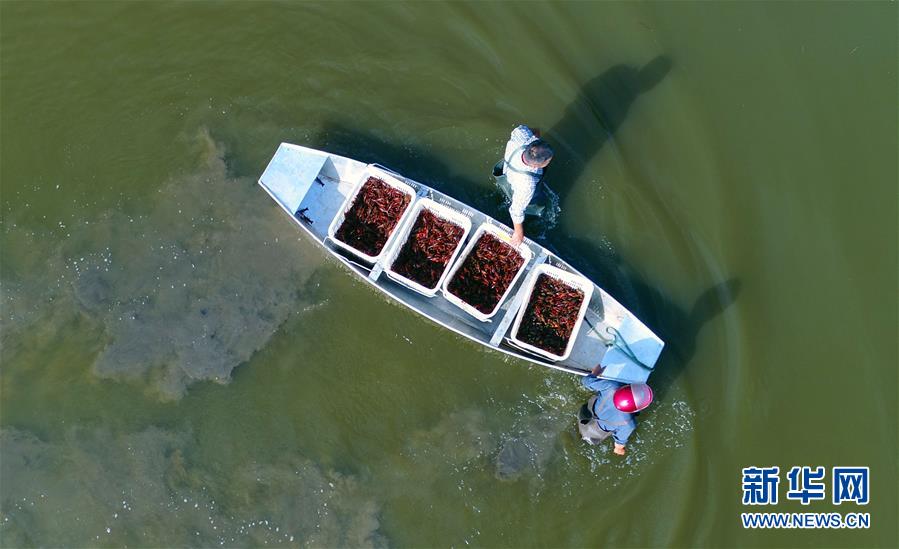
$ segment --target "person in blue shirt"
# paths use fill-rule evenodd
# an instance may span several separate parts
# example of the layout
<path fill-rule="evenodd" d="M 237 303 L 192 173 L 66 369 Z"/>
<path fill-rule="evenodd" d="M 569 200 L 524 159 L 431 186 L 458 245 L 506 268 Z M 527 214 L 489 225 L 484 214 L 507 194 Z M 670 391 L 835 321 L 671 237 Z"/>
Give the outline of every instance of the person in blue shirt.
<path fill-rule="evenodd" d="M 646 407 L 652 400 L 652 391 L 644 384 L 627 385 L 614 381 L 600 378 L 603 366 L 597 365 L 590 374 L 582 378 L 582 386 L 597 392 L 579 411 L 579 431 L 583 439 L 590 444 L 597 445 L 610 436 L 614 439 L 614 453 L 622 456 L 626 454 L 626 444 L 637 426 L 634 413 Z"/>

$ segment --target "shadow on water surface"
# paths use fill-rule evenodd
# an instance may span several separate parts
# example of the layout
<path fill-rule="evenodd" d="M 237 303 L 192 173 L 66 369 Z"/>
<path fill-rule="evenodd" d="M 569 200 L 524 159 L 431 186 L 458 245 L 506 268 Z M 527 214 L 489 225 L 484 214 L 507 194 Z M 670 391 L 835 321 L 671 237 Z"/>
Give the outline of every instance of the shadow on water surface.
<path fill-rule="evenodd" d="M 661 291 L 647 283 L 629 267 L 619 254 L 599 247 L 584 239 L 553 230 L 542 243 L 593 280 L 599 280 L 607 291 L 642 320 L 667 343 L 654 378 L 654 388 L 661 398 L 695 353 L 697 335 L 705 323 L 728 307 L 737 297 L 740 287 L 739 279 L 731 279 L 712 286 L 700 294 L 690 311 L 682 309 Z M 668 57 L 659 56 L 640 68 L 624 64 L 616 65 L 585 83 L 578 95 L 566 108 L 562 117 L 545 132 L 546 138 L 556 146 L 557 156 L 548 173 L 551 187 L 563 197 L 572 189 L 584 171 L 587 164 L 614 135 L 639 95 L 652 89 L 668 74 L 674 64 Z M 485 192 L 485 185 L 491 166 L 484 166 L 484 179 L 474 179 L 453 169 L 451 165 L 417 146 L 406 143 L 392 143 L 373 133 L 333 121 L 324 126 L 313 146 L 363 161 L 384 164 L 414 179 L 424 182 L 508 223 L 506 208 L 499 201 L 499 193 Z"/>
<path fill-rule="evenodd" d="M 737 300 L 742 284 L 738 278 L 733 278 L 714 284 L 699 294 L 689 311 L 681 307 L 658 288 L 651 285 L 631 269 L 618 253 L 597 246 L 593 243 L 576 237 L 553 238 L 553 246 L 547 246 L 590 279 L 598 281 L 599 285 L 635 315 L 665 342 L 665 348 L 655 368 L 651 384 L 657 396 L 663 398 L 668 389 L 680 375 L 695 353 L 697 337 L 705 324 L 721 313 Z"/>
<path fill-rule="evenodd" d="M 547 180 L 552 189 L 564 200 L 577 182 L 589 162 L 615 134 L 625 119 L 628 112 L 639 95 L 649 91 L 664 79 L 673 66 L 672 60 L 666 56 L 658 56 L 641 68 L 625 64 L 616 65 L 585 83 L 574 100 L 565 108 L 563 116 L 545 132 L 545 138 L 556 147 L 556 157 L 547 171 Z"/>
<path fill-rule="evenodd" d="M 456 171 L 449 164 L 410 144 L 390 142 L 373 133 L 337 122 L 331 122 L 324 126 L 314 146 L 319 147 L 332 153 L 344 156 L 368 163 L 378 163 L 450 195 L 487 213 L 493 212 L 498 215 L 506 209 L 499 207 L 497 201 L 498 193 L 485 193 L 483 183 Z"/>

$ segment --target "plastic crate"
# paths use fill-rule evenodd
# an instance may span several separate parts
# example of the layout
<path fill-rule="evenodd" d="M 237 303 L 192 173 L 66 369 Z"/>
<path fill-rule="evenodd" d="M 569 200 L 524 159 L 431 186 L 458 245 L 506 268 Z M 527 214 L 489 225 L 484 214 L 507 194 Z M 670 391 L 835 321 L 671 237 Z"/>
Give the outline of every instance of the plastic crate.
<path fill-rule="evenodd" d="M 511 341 L 517 346 L 555 361 L 561 361 L 567 359 L 570 355 L 584 319 L 593 293 L 593 283 L 587 278 L 545 263 L 538 265 L 532 269 L 526 282 L 524 297 L 517 314 L 510 336 Z M 564 353 L 561 355 L 557 355 L 540 348 L 521 341 L 517 337 L 519 329 L 536 283 L 541 273 L 561 281 L 572 288 L 580 290 L 584 293 L 584 299 L 579 310 L 578 315 Z"/>
<path fill-rule="evenodd" d="M 367 165 L 360 177 L 329 226 L 328 231 L 329 238 L 338 246 L 350 252 L 368 262 L 374 264 L 390 249 L 390 245 L 412 209 L 416 200 L 416 193 L 413 187 L 397 178 L 392 174 L 373 165 Z M 374 177 L 383 181 L 390 186 L 410 196 L 410 201 L 378 255 L 372 256 L 365 253 L 340 240 L 336 236 L 336 232 L 344 221 L 346 213 L 353 204 L 360 190 L 369 177 Z"/>
<path fill-rule="evenodd" d="M 525 271 L 533 256 L 533 251 L 523 242 L 516 250 L 525 260 L 494 309 L 488 314 L 483 313 L 451 293 L 448 289 L 449 282 L 472 250 L 482 234 L 489 233 L 504 242 L 509 243 L 511 238 L 505 231 L 490 223 L 485 222 L 480 225 L 469 240 L 465 248 L 457 258 L 455 263 L 444 278 L 441 288 L 441 292 L 448 301 L 479 320 L 486 322 L 497 313 L 515 286 L 518 280 Z"/>
<path fill-rule="evenodd" d="M 385 271 L 390 278 L 419 293 L 429 297 L 435 296 L 438 292 L 455 259 L 464 247 L 465 239 L 471 231 L 472 225 L 471 219 L 464 214 L 428 198 L 424 198 L 417 201 L 402 229 L 398 232 L 391 248 L 388 252 L 384 262 L 386 266 Z M 433 288 L 428 288 L 392 270 L 392 266 L 406 242 L 421 212 L 426 209 L 441 219 L 454 223 L 463 229 L 463 233 L 442 274 Z"/>

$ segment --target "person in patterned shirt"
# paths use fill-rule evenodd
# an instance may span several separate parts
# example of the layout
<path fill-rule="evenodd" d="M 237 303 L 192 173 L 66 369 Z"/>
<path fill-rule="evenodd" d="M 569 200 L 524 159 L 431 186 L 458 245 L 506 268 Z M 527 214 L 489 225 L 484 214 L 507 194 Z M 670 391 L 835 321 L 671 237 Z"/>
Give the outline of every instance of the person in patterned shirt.
<path fill-rule="evenodd" d="M 532 129 L 525 125 L 520 125 L 513 129 L 505 149 L 504 159 L 494 167 L 494 174 L 501 189 L 511 201 L 509 211 L 514 227 L 512 242 L 516 247 L 524 240 L 524 222 L 526 214 L 540 215 L 543 208 L 534 200 L 542 180 L 544 170 L 553 158 L 553 150 L 540 136 L 539 129 Z"/>

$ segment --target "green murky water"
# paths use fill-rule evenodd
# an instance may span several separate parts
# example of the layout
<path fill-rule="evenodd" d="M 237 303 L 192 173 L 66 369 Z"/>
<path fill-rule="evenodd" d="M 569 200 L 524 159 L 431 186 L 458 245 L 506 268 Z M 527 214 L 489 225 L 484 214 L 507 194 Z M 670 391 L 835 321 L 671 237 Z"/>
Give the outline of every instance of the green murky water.
<path fill-rule="evenodd" d="M 312 545 L 317 546 L 892 546 L 897 541 L 897 9 L 894 3 L 451 4 L 7 3 L 0 5 L 2 367 L 0 371 L 0 546 Z M 572 416 L 586 395 L 575 378 L 489 353 L 384 300 L 306 241 L 254 182 L 282 140 L 384 163 L 500 217 L 504 209 L 486 174 L 518 121 L 541 127 L 559 151 L 549 177 L 561 198 L 562 216 L 542 240 L 607 288 L 669 343 L 651 379 L 659 401 L 643 415 L 626 459 L 579 443 Z M 807 507 L 783 500 L 769 511 L 871 512 L 870 530 L 743 530 L 740 476 L 748 465 L 863 465 L 871 467 L 871 503 L 865 508 L 816 501 Z"/>

